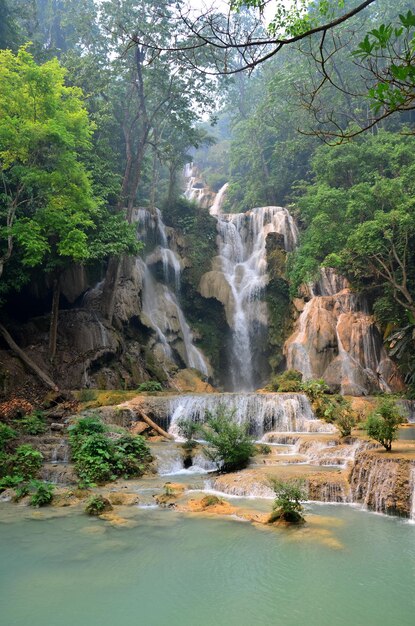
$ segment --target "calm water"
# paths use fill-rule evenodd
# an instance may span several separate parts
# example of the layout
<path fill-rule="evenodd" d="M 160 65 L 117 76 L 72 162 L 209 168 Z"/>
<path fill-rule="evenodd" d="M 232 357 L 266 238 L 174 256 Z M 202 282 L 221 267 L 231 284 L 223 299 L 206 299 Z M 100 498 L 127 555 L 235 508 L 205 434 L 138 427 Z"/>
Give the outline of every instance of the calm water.
<path fill-rule="evenodd" d="M 413 626 L 415 607 L 414 590 L 415 574 L 415 526 L 399 520 L 366 513 L 350 507 L 319 505 L 312 507 L 308 527 L 301 530 L 261 530 L 239 521 L 185 517 L 169 511 L 136 509 L 131 511 L 137 524 L 134 528 L 115 528 L 102 521 L 76 515 L 52 519 L 29 519 L 17 521 L 4 515 L 6 504 L 0 507 L 0 626 L 309 626 Z"/>
<path fill-rule="evenodd" d="M 415 440 L 415 426 L 411 426 L 404 428 L 400 428 L 398 432 L 398 439 L 401 440 Z"/>

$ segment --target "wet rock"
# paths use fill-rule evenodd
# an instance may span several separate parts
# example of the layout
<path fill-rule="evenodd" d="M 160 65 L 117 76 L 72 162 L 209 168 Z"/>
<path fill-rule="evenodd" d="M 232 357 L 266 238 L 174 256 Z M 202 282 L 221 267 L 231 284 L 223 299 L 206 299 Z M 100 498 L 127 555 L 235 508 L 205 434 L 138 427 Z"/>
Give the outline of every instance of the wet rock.
<path fill-rule="evenodd" d="M 108 499 L 113 506 L 130 506 L 138 504 L 139 500 L 139 496 L 133 493 L 117 492 L 108 492 Z"/>

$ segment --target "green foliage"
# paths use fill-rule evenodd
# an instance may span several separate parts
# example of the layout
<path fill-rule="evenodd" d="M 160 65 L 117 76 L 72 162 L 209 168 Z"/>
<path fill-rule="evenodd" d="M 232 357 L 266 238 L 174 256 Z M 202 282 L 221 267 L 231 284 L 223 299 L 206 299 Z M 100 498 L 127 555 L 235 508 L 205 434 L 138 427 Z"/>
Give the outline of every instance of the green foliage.
<path fill-rule="evenodd" d="M 270 455 L 272 451 L 272 449 L 270 445 L 264 444 L 261 443 L 256 446 L 258 454 L 265 455 Z"/>
<path fill-rule="evenodd" d="M 288 482 L 284 482 L 273 478 L 270 482 L 272 488 L 276 494 L 276 498 L 273 505 L 273 512 L 269 521 L 272 522 L 282 519 L 288 522 L 297 523 L 304 521 L 303 514 L 303 506 L 300 502 L 305 500 L 307 496 L 305 489 L 304 481 L 298 480 L 293 480 Z"/>
<path fill-rule="evenodd" d="M 144 392 L 159 392 L 163 390 L 163 388 L 160 382 L 153 380 L 149 380 L 151 381 L 146 381 L 142 383 L 138 386 L 137 390 L 139 393 Z"/>
<path fill-rule="evenodd" d="M 196 422 L 192 421 L 191 419 L 181 418 L 177 423 L 178 432 L 181 437 L 185 438 L 186 442 L 188 445 L 193 442 L 197 435 L 200 431 L 201 426 Z"/>
<path fill-rule="evenodd" d="M 16 431 L 6 424 L 0 422 L 0 452 L 7 448 L 9 443 L 13 441 L 18 435 Z"/>
<path fill-rule="evenodd" d="M 365 426 L 368 436 L 376 440 L 384 446 L 387 451 L 391 451 L 392 443 L 397 437 L 399 425 L 403 423 L 405 419 L 400 409 L 393 398 L 389 398 L 385 397 L 379 401 L 373 412 L 368 415 Z"/>
<path fill-rule="evenodd" d="M 253 442 L 253 438 L 248 433 L 248 429 L 247 425 L 240 425 L 234 422 L 234 414 L 226 411 L 225 407 L 219 407 L 215 414 L 208 412 L 206 414 L 206 422 L 202 427 L 203 437 L 207 442 L 207 447 L 203 449 L 207 457 L 219 464 L 221 470 L 225 472 L 230 472 L 239 470 L 245 468 L 248 464 L 250 459 L 255 453 L 255 446 Z"/>
<path fill-rule="evenodd" d="M 0 479 L 0 492 L 4 491 L 5 489 L 12 488 L 18 488 L 19 486 L 24 480 L 23 476 L 15 475 L 5 475 L 4 477 Z"/>
<path fill-rule="evenodd" d="M 202 503 L 203 507 L 206 508 L 220 504 L 224 501 L 218 497 L 214 495 L 208 495 L 203 498 Z"/>
<path fill-rule="evenodd" d="M 136 477 L 141 476 L 144 472 L 148 463 L 150 462 L 152 458 L 150 450 L 143 436 L 139 436 L 126 435 L 114 441 L 115 459 L 115 467 L 118 474 L 127 477 Z"/>
<path fill-rule="evenodd" d="M 273 391 L 284 392 L 297 392 L 303 390 L 302 383 L 302 373 L 296 370 L 287 370 L 279 375 L 274 377 L 271 382 L 270 385 Z"/>
<path fill-rule="evenodd" d="M 101 495 L 93 496 L 89 499 L 85 508 L 85 512 L 89 515 L 94 516 L 98 516 L 107 511 L 113 509 L 108 499 L 105 498 Z"/>
<path fill-rule="evenodd" d="M 306 381 L 301 384 L 301 390 L 306 393 L 309 398 L 313 401 L 320 399 L 329 392 L 329 388 L 323 379 L 316 380 L 310 380 Z"/>
<path fill-rule="evenodd" d="M 32 496 L 31 495 L 30 504 L 31 506 L 42 507 L 50 504 L 53 499 L 53 495 L 54 485 L 47 483 L 39 481 L 32 481 L 31 488 L 35 490 Z"/>
<path fill-rule="evenodd" d="M 44 414 L 40 410 L 25 416 L 21 418 L 15 422 L 16 426 L 20 429 L 25 433 L 32 436 L 43 434 L 46 430 L 46 426 Z"/>
<path fill-rule="evenodd" d="M 107 437 L 105 425 L 94 415 L 79 419 L 70 429 L 70 442 L 72 455 L 77 473 L 83 484 L 87 485 L 105 483 L 114 479 L 118 476 L 132 477 L 142 475 L 151 459 L 151 453 L 143 437 L 139 436 L 125 435 L 114 440 Z"/>
<path fill-rule="evenodd" d="M 27 480 L 33 478 L 38 474 L 43 462 L 43 455 L 28 444 L 21 444 L 16 450 L 11 460 L 14 475 L 22 477 L 23 480 Z"/>

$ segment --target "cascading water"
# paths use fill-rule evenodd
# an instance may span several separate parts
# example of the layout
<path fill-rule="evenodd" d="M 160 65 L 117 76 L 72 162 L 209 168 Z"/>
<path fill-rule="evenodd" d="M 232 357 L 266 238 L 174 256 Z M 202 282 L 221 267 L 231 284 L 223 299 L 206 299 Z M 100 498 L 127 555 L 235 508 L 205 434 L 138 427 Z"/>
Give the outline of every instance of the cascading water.
<path fill-rule="evenodd" d="M 331 425 L 321 422 L 315 418 L 307 397 L 303 394 L 286 394 L 227 393 L 223 394 L 207 394 L 178 396 L 171 399 L 169 403 L 168 412 L 170 418 L 169 433 L 178 436 L 178 421 L 185 420 L 203 423 L 208 412 L 215 414 L 219 411 L 223 411 L 239 424 L 249 424 L 249 431 L 258 439 L 270 432 L 331 432 L 335 430 Z"/>
<path fill-rule="evenodd" d="M 178 357 L 188 367 L 197 369 L 206 376 L 211 372 L 208 363 L 201 351 L 193 343 L 193 336 L 179 303 L 178 294 L 180 290 L 181 264 L 177 252 L 169 246 L 169 238 L 159 210 L 150 211 L 146 209 L 138 209 L 135 213 L 135 219 L 138 223 L 138 232 L 140 237 L 151 250 L 144 259 L 137 259 L 137 266 L 142 279 L 142 316 L 146 323 L 155 331 L 157 345 L 153 348 L 156 354 L 161 352 L 167 359 L 175 361 Z M 162 264 L 164 282 L 158 282 L 150 269 L 158 263 Z"/>
<path fill-rule="evenodd" d="M 232 332 L 231 351 L 231 388 L 235 391 L 251 391 L 262 383 L 258 362 L 260 355 L 266 352 L 264 342 L 268 322 L 266 304 L 262 298 L 268 281 L 266 253 L 266 242 L 268 234 L 275 233 L 283 236 L 285 251 L 293 250 L 297 240 L 297 230 L 291 215 L 284 207 L 262 207 L 238 214 L 222 214 L 221 209 L 227 188 L 225 184 L 218 193 L 209 213 L 217 219 L 217 235 L 218 255 L 212 262 L 212 270 L 202 277 L 200 288 L 203 296 L 216 298 L 224 304 L 227 321 Z"/>

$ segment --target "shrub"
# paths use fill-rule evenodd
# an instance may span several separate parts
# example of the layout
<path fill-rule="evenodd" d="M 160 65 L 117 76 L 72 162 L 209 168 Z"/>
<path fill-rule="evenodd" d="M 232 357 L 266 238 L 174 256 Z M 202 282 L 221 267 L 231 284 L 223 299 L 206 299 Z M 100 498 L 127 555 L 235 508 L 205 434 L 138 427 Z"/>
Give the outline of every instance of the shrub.
<path fill-rule="evenodd" d="M 43 434 L 46 430 L 46 426 L 44 414 L 40 410 L 33 413 L 25 416 L 15 422 L 18 427 L 26 434 L 35 436 L 36 435 Z"/>
<path fill-rule="evenodd" d="M 30 506 L 40 507 L 45 506 L 51 503 L 53 496 L 54 485 L 48 483 L 37 481 L 32 481 L 31 487 L 35 490 L 30 500 Z"/>
<path fill-rule="evenodd" d="M 113 454 L 113 446 L 111 441 L 101 433 L 93 433 L 82 439 L 78 437 L 75 441 L 71 439 L 72 452 L 75 463 L 75 468 L 81 480 L 94 483 L 104 483 L 115 479 L 116 475 L 112 466 Z"/>
<path fill-rule="evenodd" d="M 18 487 L 24 480 L 23 476 L 15 475 L 7 475 L 0 479 L 0 492 L 4 491 L 5 489 Z"/>
<path fill-rule="evenodd" d="M 248 464 L 250 459 L 255 453 L 255 448 L 252 437 L 248 434 L 247 425 L 239 425 L 233 421 L 234 413 L 228 413 L 224 407 L 219 407 L 215 415 L 207 411 L 206 418 L 206 424 L 202 428 L 204 438 L 209 445 L 204 449 L 204 453 L 212 460 L 218 463 L 223 472 L 230 472 L 245 468 Z"/>
<path fill-rule="evenodd" d="M 90 498 L 87 503 L 85 510 L 86 513 L 92 516 L 98 516 L 107 511 L 112 510 L 112 506 L 108 499 L 104 498 L 101 494 Z"/>
<path fill-rule="evenodd" d="M 147 464 L 152 458 L 150 450 L 145 440 L 142 436 L 126 435 L 115 441 L 116 465 L 117 473 L 121 474 L 127 477 L 140 476 L 144 473 Z"/>
<path fill-rule="evenodd" d="M 85 436 L 97 433 L 102 433 L 106 431 L 106 428 L 98 416 L 92 414 L 85 417 L 78 419 L 76 423 L 70 426 L 68 429 L 72 438 L 81 438 Z"/>
<path fill-rule="evenodd" d="M 335 423 L 342 437 L 347 437 L 351 435 L 351 430 L 355 427 L 356 423 L 356 417 L 355 413 L 352 409 L 350 402 L 344 398 L 342 398 L 338 405 L 337 412 L 335 418 Z"/>
<path fill-rule="evenodd" d="M 201 427 L 199 423 L 183 418 L 178 420 L 177 425 L 178 431 L 180 435 L 186 439 L 186 444 L 193 444 L 196 436 L 198 432 L 200 432 Z"/>
<path fill-rule="evenodd" d="M 302 373 L 296 370 L 292 369 L 293 370 L 288 370 L 277 376 L 275 376 L 271 382 L 271 388 L 273 391 L 284 392 L 296 392 L 301 391 Z"/>
<path fill-rule="evenodd" d="M 315 380 L 304 381 L 301 385 L 301 390 L 308 395 L 307 396 L 313 401 L 318 399 L 330 392 L 329 388 L 323 379 L 319 379 Z"/>
<path fill-rule="evenodd" d="M 260 443 L 262 444 L 257 444 L 257 450 L 258 454 L 264 455 L 268 455 L 271 454 L 272 450 L 272 449 L 268 444 L 264 444 Z"/>
<path fill-rule="evenodd" d="M 397 440 L 397 433 L 399 425 L 403 423 L 405 419 L 396 403 L 394 399 L 390 398 L 385 398 L 380 400 L 372 413 L 370 413 L 366 421 L 365 426 L 368 436 L 379 442 L 387 451 L 391 451 L 392 441 Z"/>
<path fill-rule="evenodd" d="M 0 451 L 5 450 L 10 442 L 17 437 L 17 432 L 7 425 L 3 423 L 0 423 Z"/>
<path fill-rule="evenodd" d="M 143 437 L 127 434 L 113 441 L 105 434 L 105 425 L 94 417 L 88 417 L 80 420 L 71 428 L 70 441 L 72 456 L 75 462 L 75 468 L 83 486 L 90 486 L 96 483 L 103 483 L 113 480 L 118 476 L 122 475 L 126 477 L 138 476 L 142 475 L 146 468 L 146 464 L 151 460 L 151 452 Z"/>
<path fill-rule="evenodd" d="M 43 459 L 43 455 L 28 444 L 23 444 L 16 449 L 15 453 L 11 459 L 11 463 L 13 467 L 13 475 L 17 476 L 21 476 L 23 480 L 34 478 L 38 473 L 42 465 Z"/>
<path fill-rule="evenodd" d="M 29 486 L 27 483 L 23 482 L 18 485 L 15 489 L 15 491 L 13 499 L 14 502 L 18 502 L 24 497 L 29 494 L 30 491 Z"/>
<path fill-rule="evenodd" d="M 162 386 L 160 382 L 152 380 L 141 383 L 136 390 L 141 393 L 142 392 L 158 392 L 163 390 Z"/>
<path fill-rule="evenodd" d="M 304 488 L 304 482 L 300 480 L 293 480 L 289 482 L 285 482 L 274 479 L 269 482 L 276 495 L 276 498 L 273 505 L 273 511 L 269 520 L 271 523 L 280 519 L 292 523 L 300 523 L 304 521 L 303 513 L 303 507 L 301 501 L 306 499 L 307 495 Z"/>

